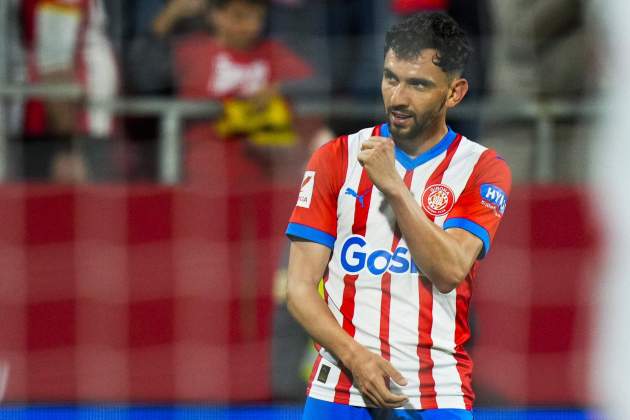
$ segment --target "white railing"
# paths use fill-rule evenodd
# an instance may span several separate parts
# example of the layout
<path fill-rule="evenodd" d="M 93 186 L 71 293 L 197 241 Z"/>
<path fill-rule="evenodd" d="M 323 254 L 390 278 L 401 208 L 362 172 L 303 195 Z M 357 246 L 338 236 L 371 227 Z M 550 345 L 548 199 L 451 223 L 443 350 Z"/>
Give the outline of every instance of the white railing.
<path fill-rule="evenodd" d="M 554 179 L 553 163 L 555 154 L 554 139 L 554 125 L 557 120 L 568 118 L 586 118 L 596 116 L 602 108 L 595 102 L 541 101 L 506 99 L 494 99 L 478 103 L 466 102 L 450 112 L 450 116 L 456 119 L 474 119 L 479 118 L 486 123 L 497 123 L 513 121 L 529 122 L 535 125 L 536 131 L 532 167 L 534 168 L 532 180 L 540 182 L 547 182 Z M 219 103 L 207 101 L 189 101 L 159 97 L 135 97 L 133 98 L 120 98 L 111 102 L 89 103 L 94 106 L 101 106 L 111 110 L 120 115 L 156 115 L 160 121 L 159 154 L 159 175 L 161 183 L 170 184 L 176 183 L 182 178 L 182 130 L 184 121 L 189 118 L 209 118 L 216 117 L 222 108 Z M 314 116 L 360 119 L 364 118 L 368 121 L 383 118 L 383 105 L 379 102 L 368 103 L 363 101 L 335 100 L 295 100 L 294 105 L 296 113 L 302 116 Z M 54 99 L 80 99 L 82 94 L 80 88 L 75 85 L 41 85 L 0 85 L 0 101 L 22 100 L 31 97 Z M 0 176 L 5 177 L 8 159 L 7 131 L 0 114 Z"/>

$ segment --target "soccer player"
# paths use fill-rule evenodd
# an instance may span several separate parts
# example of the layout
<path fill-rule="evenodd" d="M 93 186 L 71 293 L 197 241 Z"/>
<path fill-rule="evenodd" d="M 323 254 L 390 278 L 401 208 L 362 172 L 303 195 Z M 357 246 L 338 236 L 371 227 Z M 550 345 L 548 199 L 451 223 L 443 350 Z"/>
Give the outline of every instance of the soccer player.
<path fill-rule="evenodd" d="M 471 49 L 462 29 L 448 15 L 432 13 L 413 15 L 391 29 L 386 36 L 382 91 L 388 122 L 331 141 L 316 151 L 310 160 L 287 231 L 292 240 L 288 273 L 288 302 L 290 311 L 318 344 L 319 354 L 310 376 L 304 419 L 386 418 L 471 419 L 474 396 L 471 384 L 472 361 L 463 347 L 471 335 L 467 321 L 471 289 L 479 260 L 485 256 L 504 213 L 511 184 L 510 168 L 495 152 L 452 131 L 446 124 L 446 112 L 460 103 L 469 87 L 462 73 Z M 317 294 L 317 284 L 323 275 L 325 282 L 325 301 Z"/>

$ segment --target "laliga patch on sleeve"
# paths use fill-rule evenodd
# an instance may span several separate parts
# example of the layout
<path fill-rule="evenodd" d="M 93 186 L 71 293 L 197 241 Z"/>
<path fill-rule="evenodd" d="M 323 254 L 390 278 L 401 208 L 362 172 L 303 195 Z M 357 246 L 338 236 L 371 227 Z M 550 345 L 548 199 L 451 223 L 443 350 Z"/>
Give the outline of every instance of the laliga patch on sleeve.
<path fill-rule="evenodd" d="M 314 186 L 315 171 L 306 171 L 302 182 L 298 199 L 297 204 L 298 207 L 309 208 L 312 198 Z"/>
<path fill-rule="evenodd" d="M 494 209 L 499 217 L 504 214 L 507 203 L 507 197 L 504 191 L 500 188 L 495 185 L 491 184 L 482 184 L 480 192 L 482 200 L 482 204 L 490 208 Z"/>

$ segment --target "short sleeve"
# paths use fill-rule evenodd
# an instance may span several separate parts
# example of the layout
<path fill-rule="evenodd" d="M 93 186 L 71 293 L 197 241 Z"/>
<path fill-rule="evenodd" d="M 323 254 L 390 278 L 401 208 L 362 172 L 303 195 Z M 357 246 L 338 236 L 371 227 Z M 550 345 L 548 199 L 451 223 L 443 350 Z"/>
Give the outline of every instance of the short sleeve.
<path fill-rule="evenodd" d="M 463 229 L 478 237 L 483 242 L 483 247 L 478 259 L 483 258 L 488 252 L 495 234 L 505 212 L 511 188 L 511 172 L 506 162 L 492 150 L 486 150 L 481 156 L 473 171 L 469 180 L 443 225 L 443 229 L 458 228 Z"/>
<path fill-rule="evenodd" d="M 338 195 L 345 175 L 347 164 L 347 154 L 342 137 L 324 145 L 313 154 L 306 168 L 301 184 L 296 205 L 291 216 L 286 233 L 291 238 L 298 238 L 322 244 L 332 249 L 336 240 L 337 228 L 337 205 Z"/>

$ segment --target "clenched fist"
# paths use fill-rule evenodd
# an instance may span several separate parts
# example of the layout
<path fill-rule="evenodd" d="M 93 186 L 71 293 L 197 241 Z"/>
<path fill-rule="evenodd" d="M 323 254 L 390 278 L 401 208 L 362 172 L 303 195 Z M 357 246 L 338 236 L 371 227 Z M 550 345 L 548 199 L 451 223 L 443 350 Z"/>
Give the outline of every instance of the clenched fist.
<path fill-rule="evenodd" d="M 371 137 L 361 145 L 361 150 L 358 155 L 358 160 L 367 172 L 374 185 L 381 191 L 386 194 L 393 191 L 403 184 L 402 180 L 395 168 L 395 152 L 393 139 L 381 137 Z"/>

